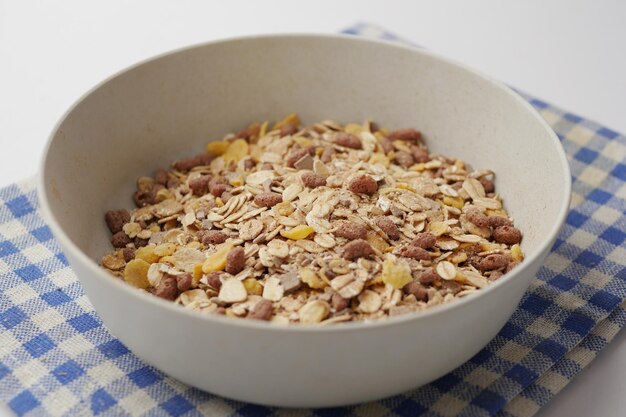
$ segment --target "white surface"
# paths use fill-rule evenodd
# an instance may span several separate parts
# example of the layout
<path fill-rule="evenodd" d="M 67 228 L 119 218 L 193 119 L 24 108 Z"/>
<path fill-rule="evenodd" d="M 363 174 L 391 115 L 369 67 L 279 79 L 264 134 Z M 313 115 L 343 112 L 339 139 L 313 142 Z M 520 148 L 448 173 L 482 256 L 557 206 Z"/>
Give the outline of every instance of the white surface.
<path fill-rule="evenodd" d="M 280 32 L 334 32 L 358 21 L 376 22 L 404 37 L 445 55 L 468 64 L 525 91 L 622 132 L 626 132 L 626 76 L 626 56 L 623 52 L 626 41 L 626 3 L 615 1 L 530 1 L 517 3 L 496 1 L 399 2 L 359 0 L 299 2 L 286 1 L 172 2 L 142 1 L 128 2 L 108 0 L 98 4 L 76 1 L 57 2 L 0 0 L 0 185 L 4 185 L 34 173 L 45 139 L 56 121 L 69 105 L 87 89 L 112 73 L 136 61 L 173 48 L 212 39 L 246 34 Z M 620 390 L 626 383 L 626 337 L 621 335 L 605 353 L 549 406 L 549 415 L 558 417 L 582 415 L 617 416 L 626 406 L 626 398 Z"/>

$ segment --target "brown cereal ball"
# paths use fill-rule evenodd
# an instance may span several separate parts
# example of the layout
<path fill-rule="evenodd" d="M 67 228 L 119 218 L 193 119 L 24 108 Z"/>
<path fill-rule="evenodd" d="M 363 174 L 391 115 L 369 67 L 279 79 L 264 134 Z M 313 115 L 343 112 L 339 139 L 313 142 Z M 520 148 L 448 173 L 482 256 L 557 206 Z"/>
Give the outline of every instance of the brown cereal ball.
<path fill-rule="evenodd" d="M 360 138 L 354 135 L 344 132 L 337 132 L 332 139 L 333 143 L 337 144 L 337 145 L 353 149 L 362 149 L 362 144 Z"/>
<path fill-rule="evenodd" d="M 236 275 L 244 269 L 246 260 L 245 259 L 245 250 L 239 246 L 234 248 L 229 251 L 227 256 L 226 261 L 225 271 L 232 275 Z"/>
<path fill-rule="evenodd" d="M 316 174 L 312 172 L 304 172 L 301 177 L 303 183 L 306 187 L 314 189 L 315 188 L 326 185 L 326 178 L 320 175 Z"/>
<path fill-rule="evenodd" d="M 398 254 L 401 256 L 419 260 L 430 260 L 430 256 L 428 252 L 424 249 L 418 246 L 408 245 L 409 246 L 404 246 L 399 249 Z"/>
<path fill-rule="evenodd" d="M 436 241 L 436 237 L 429 232 L 424 232 L 422 233 L 418 233 L 414 239 L 412 240 L 411 245 L 419 247 L 425 249 L 430 249 L 435 245 Z"/>
<path fill-rule="evenodd" d="M 177 282 L 176 278 L 170 275 L 166 275 L 157 286 L 154 291 L 154 295 L 164 299 L 173 301 L 178 294 Z"/>
<path fill-rule="evenodd" d="M 498 227 L 494 230 L 493 235 L 494 239 L 499 243 L 503 243 L 509 245 L 517 244 L 521 241 L 522 237 L 520 230 L 512 226 L 508 225 L 505 225 Z"/>
<path fill-rule="evenodd" d="M 367 228 L 365 225 L 353 222 L 343 222 L 335 232 L 335 235 L 341 237 L 348 239 L 348 240 L 365 239 L 367 235 Z"/>
<path fill-rule="evenodd" d="M 392 141 L 397 140 L 407 141 L 412 142 L 418 142 L 421 138 L 421 133 L 415 129 L 409 128 L 399 129 L 391 132 L 387 137 Z"/>
<path fill-rule="evenodd" d="M 204 245 L 215 244 L 219 244 L 225 242 L 228 237 L 225 233 L 215 230 L 203 230 L 196 232 L 199 239 Z"/>
<path fill-rule="evenodd" d="M 413 294 L 417 301 L 421 301 L 428 302 L 428 296 L 426 288 L 419 282 L 414 281 L 409 283 L 403 287 L 403 292 L 408 295 L 409 294 Z"/>
<path fill-rule="evenodd" d="M 398 151 L 397 153 L 396 151 L 394 158 L 394 162 L 398 165 L 407 168 L 411 167 L 414 163 L 415 162 L 413 157 L 410 153 L 403 151 Z"/>
<path fill-rule="evenodd" d="M 266 299 L 260 299 L 250 311 L 246 317 L 250 319 L 263 320 L 265 321 L 270 320 L 273 314 L 273 303 Z"/>
<path fill-rule="evenodd" d="M 116 233 L 111 237 L 111 241 L 112 245 L 116 248 L 122 248 L 124 247 L 131 242 L 131 240 L 127 234 L 122 231 Z"/>
<path fill-rule="evenodd" d="M 362 194 L 373 195 L 378 189 L 378 185 L 376 181 L 369 175 L 362 174 L 352 178 L 349 182 L 347 188 L 351 191 L 358 194 Z"/>
<path fill-rule="evenodd" d="M 370 244 L 366 241 L 361 239 L 357 239 L 346 244 L 343 248 L 342 257 L 348 260 L 354 260 L 360 258 L 366 258 L 371 257 L 374 253 L 374 251 Z"/>
<path fill-rule="evenodd" d="M 192 191 L 193 194 L 197 196 L 201 196 L 205 194 L 209 191 L 209 184 L 212 179 L 210 175 L 202 175 L 194 179 L 189 182 L 189 187 Z"/>
<path fill-rule="evenodd" d="M 389 217 L 385 216 L 379 216 L 373 221 L 391 240 L 395 240 L 399 239 L 400 235 L 399 229 L 393 221 Z"/>
<path fill-rule="evenodd" d="M 490 254 L 485 257 L 480 261 L 478 269 L 482 271 L 488 271 L 502 268 L 508 265 L 510 261 L 510 256 L 502 254 Z"/>
<path fill-rule="evenodd" d="M 272 192 L 264 192 L 259 194 L 254 197 L 254 202 L 257 206 L 262 207 L 266 207 L 270 208 L 282 202 L 282 197 L 280 194 Z"/>
<path fill-rule="evenodd" d="M 105 213 L 105 221 L 108 227 L 112 234 L 122 231 L 123 226 L 130 221 L 130 216 L 129 212 L 125 209 L 121 209 L 117 210 L 110 210 Z"/>

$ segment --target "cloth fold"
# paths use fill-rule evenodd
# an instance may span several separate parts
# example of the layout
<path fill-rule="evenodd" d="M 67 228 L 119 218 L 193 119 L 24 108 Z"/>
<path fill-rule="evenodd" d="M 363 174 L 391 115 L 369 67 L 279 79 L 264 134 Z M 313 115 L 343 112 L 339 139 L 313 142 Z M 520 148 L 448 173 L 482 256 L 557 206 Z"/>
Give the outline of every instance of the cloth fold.
<path fill-rule="evenodd" d="M 104 328 L 39 212 L 33 178 L 0 190 L 0 397 L 17 415 L 42 416 L 108 415 L 123 416 L 157 415 L 174 416 L 332 416 L 336 415 L 371 416 L 532 416 L 592 360 L 626 322 L 626 147 L 626 138 L 612 130 L 552 106 L 540 100 L 524 95 L 557 133 L 568 156 L 573 178 L 573 196 L 569 215 L 550 254 L 513 315 L 498 335 L 476 356 L 449 374 L 419 389 L 376 402 L 349 407 L 317 410 L 285 410 L 251 405 L 217 397 L 182 384 L 142 362 Z M 391 33 L 370 25 L 357 25 L 344 33 L 403 42 Z"/>

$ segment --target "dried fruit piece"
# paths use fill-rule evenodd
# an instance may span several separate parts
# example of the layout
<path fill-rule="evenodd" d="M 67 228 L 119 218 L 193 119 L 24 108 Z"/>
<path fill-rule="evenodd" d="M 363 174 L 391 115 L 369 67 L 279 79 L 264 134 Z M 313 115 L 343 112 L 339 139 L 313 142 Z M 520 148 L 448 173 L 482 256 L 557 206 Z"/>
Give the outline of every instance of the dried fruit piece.
<path fill-rule="evenodd" d="M 382 281 L 386 284 L 390 284 L 393 288 L 400 289 L 413 280 L 410 266 L 406 261 L 399 259 L 396 260 L 388 259 L 383 262 L 382 269 Z"/>

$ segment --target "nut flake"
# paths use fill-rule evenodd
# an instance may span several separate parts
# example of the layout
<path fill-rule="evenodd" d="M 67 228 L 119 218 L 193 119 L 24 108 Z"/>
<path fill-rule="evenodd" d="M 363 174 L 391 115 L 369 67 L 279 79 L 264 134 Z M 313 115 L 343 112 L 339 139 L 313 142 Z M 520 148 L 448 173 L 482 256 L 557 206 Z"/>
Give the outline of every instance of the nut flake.
<path fill-rule="evenodd" d="M 370 122 L 341 125 L 330 120 L 305 127 L 294 113 L 271 127 L 269 122 L 253 123 L 239 132 L 208 143 L 205 153 L 174 162 L 170 168 L 157 170 L 155 175 L 139 177 L 133 197 L 138 208 L 109 210 L 104 215 L 115 249 L 101 258 L 101 266 L 135 287 L 192 310 L 231 317 L 264 320 L 274 323 L 337 323 L 356 320 L 370 320 L 410 313 L 469 295 L 503 276 L 525 258 L 519 245 L 522 235 L 504 209 L 500 195 L 494 193 L 494 173 L 489 170 L 473 170 L 463 161 L 429 153 L 418 130 L 402 128 L 389 133 Z"/>

